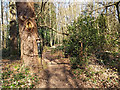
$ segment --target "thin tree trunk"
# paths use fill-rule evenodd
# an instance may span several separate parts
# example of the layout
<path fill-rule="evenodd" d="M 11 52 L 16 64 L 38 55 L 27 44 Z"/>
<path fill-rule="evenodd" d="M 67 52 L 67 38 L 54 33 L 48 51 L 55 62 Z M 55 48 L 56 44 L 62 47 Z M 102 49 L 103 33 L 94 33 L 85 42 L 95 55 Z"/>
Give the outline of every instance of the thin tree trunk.
<path fill-rule="evenodd" d="M 0 50 L 2 49 L 2 25 L 0 21 Z M 1 50 L 0 52 L 0 57 L 3 57 L 2 56 L 1 53 L 2 55 Z M 2 20 L 2 17 L 0 17 L 0 20 Z M 1 11 L 1 7 L 0 9 Z M 1 3 L 1 2 L 0 1 L 0 3 Z M 1 58 L 0 59 L 1 61 Z"/>
<path fill-rule="evenodd" d="M 50 45 L 52 48 L 53 40 L 53 32 L 54 31 L 50 30 Z M 52 7 L 51 6 L 51 2 L 49 6 L 50 12 L 49 10 L 50 20 L 50 28 L 52 26 L 51 19 L 52 19 L 51 16 L 52 13 L 51 12 Z"/>
<path fill-rule="evenodd" d="M 6 48 L 8 48 L 8 35 L 9 37 L 8 30 L 8 14 L 6 10 L 6 20 L 7 24 L 6 31 Z"/>
<path fill-rule="evenodd" d="M 5 23 L 6 21 L 6 24 L 4 28 L 4 47 L 6 50 L 7 46 L 7 12 L 3 13 L 5 14 L 4 17 L 5 15 L 4 20 Z"/>
<path fill-rule="evenodd" d="M 24 62 L 25 66 L 29 66 L 33 72 L 38 72 L 38 67 L 40 62 L 37 60 L 39 60 L 38 57 L 38 51 L 37 42 L 36 40 L 38 37 L 37 25 L 34 18 L 35 17 L 34 10 L 34 3 L 32 2 L 17 2 L 16 4 L 17 8 L 17 12 L 19 25 L 19 31 L 21 42 L 21 58 Z"/>
<path fill-rule="evenodd" d="M 1 29 L 2 31 L 2 45 L 1 43 L 3 49 L 4 43 L 4 34 L 3 21 L 3 1 L 1 0 L 1 21 L 2 25 Z"/>

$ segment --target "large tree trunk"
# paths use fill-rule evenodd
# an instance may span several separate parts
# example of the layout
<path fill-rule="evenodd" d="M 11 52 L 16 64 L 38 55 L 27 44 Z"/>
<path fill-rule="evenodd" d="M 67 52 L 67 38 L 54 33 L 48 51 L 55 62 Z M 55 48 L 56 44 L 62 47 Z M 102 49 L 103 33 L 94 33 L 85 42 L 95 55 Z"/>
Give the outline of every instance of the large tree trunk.
<path fill-rule="evenodd" d="M 17 33 L 16 20 L 16 13 L 15 2 L 10 2 L 9 4 L 10 12 L 9 10 L 10 14 L 10 55 L 13 55 L 18 56 L 18 44 Z"/>
<path fill-rule="evenodd" d="M 30 2 L 18 2 L 16 3 L 17 11 L 19 26 L 19 31 L 21 42 L 21 58 L 24 62 L 25 66 L 29 66 L 32 70 L 36 72 L 36 70 L 38 71 L 39 60 L 38 57 L 38 49 L 36 39 L 37 41 L 38 35 L 37 26 L 35 21 L 34 8 L 34 3 Z"/>

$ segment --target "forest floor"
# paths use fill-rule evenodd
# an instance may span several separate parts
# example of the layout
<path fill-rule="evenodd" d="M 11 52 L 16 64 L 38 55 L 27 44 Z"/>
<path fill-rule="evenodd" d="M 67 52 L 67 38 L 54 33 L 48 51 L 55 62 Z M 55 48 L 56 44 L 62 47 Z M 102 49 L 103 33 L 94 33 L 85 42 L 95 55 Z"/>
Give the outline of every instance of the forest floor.
<path fill-rule="evenodd" d="M 69 58 L 65 58 L 62 51 L 61 50 L 57 51 L 53 51 L 53 49 L 47 49 L 43 54 L 43 64 L 45 65 L 44 70 L 37 74 L 33 74 L 29 73 L 29 68 L 24 68 L 20 60 L 2 60 L 2 75 L 3 83 L 2 87 L 4 88 L 9 87 L 7 88 L 13 87 L 17 88 L 15 87 L 21 88 L 19 87 L 44 88 L 120 88 L 119 81 L 119 74 L 117 70 L 118 69 L 112 69 L 107 67 L 103 64 L 100 65 L 100 64 L 96 62 L 97 60 L 95 56 L 94 55 L 89 58 L 88 63 L 89 63 L 88 66 L 87 65 L 85 69 L 77 68 L 79 69 L 72 69 L 70 63 Z"/>

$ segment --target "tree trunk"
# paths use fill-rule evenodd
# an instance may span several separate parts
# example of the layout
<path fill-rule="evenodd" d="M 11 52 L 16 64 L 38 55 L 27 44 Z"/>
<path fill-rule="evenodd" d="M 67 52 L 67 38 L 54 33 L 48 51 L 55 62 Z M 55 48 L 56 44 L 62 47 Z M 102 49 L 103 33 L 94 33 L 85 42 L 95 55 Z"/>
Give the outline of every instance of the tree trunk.
<path fill-rule="evenodd" d="M 17 11 L 19 26 L 19 31 L 21 42 L 21 58 L 23 61 L 25 65 L 25 66 L 29 66 L 32 70 L 33 71 L 35 72 L 38 71 L 39 60 L 38 57 L 38 50 L 37 43 L 36 39 L 38 38 L 38 34 L 37 27 L 35 20 L 34 7 L 34 3 L 32 2 L 18 2 L 16 3 Z"/>
<path fill-rule="evenodd" d="M 2 26 L 1 24 L 2 28 L 1 26 L 2 33 L 1 31 L 2 35 L 2 41 L 1 39 L 2 42 L 1 47 L 4 48 L 4 34 L 3 21 L 3 1 L 1 0 L 1 20 Z"/>
<path fill-rule="evenodd" d="M 16 20 L 16 15 L 15 2 L 10 2 L 9 5 L 10 10 L 9 8 L 10 12 L 9 10 L 10 14 L 10 55 L 13 55 L 18 56 L 18 44 L 17 33 Z"/>
<path fill-rule="evenodd" d="M 53 31 L 51 29 L 50 31 L 50 45 L 52 48 L 53 42 L 53 34 L 52 36 Z M 52 12 L 51 11 L 52 7 L 51 9 L 51 2 L 49 6 L 50 12 L 49 10 L 50 20 L 50 27 L 52 26 L 51 23 L 52 25 L 51 20 L 52 19 L 51 16 Z"/>

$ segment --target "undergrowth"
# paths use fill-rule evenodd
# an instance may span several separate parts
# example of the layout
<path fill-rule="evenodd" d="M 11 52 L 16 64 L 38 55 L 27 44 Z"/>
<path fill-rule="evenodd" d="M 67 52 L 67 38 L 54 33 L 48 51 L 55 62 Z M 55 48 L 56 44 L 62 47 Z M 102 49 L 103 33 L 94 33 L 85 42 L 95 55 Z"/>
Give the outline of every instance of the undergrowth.
<path fill-rule="evenodd" d="M 3 72 L 1 76 L 2 80 L 2 88 L 33 88 L 36 84 L 36 82 L 37 84 L 39 79 L 37 75 L 33 74 L 30 73 L 30 70 L 27 66 L 25 69 L 24 65 L 23 65 L 16 63 L 11 63 L 13 64 L 8 64 L 4 67 L 3 68 Z"/>

